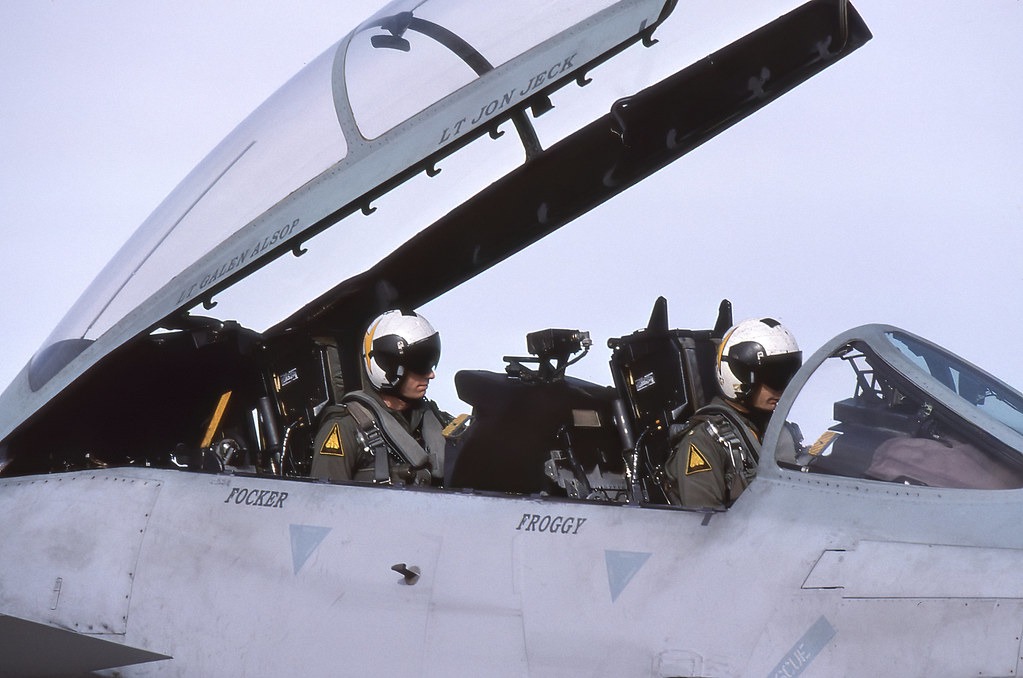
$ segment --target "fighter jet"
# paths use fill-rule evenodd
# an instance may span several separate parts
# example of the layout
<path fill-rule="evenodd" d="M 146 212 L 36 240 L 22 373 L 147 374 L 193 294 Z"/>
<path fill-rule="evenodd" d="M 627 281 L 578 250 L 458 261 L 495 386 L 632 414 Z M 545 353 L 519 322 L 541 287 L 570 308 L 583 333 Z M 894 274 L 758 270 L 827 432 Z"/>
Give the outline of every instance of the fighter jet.
<path fill-rule="evenodd" d="M 586 383 L 567 372 L 593 345 L 586 331 L 548 328 L 527 335 L 527 357 L 507 356 L 504 372 L 467 370 L 454 375 L 459 394 L 474 412 L 450 438 L 443 482 L 432 488 L 310 479 L 313 437 L 322 412 L 360 384 L 359 344 L 367 322 L 382 309 L 419 306 L 463 284 L 682 156 L 866 43 L 871 35 L 854 8 L 844 0 L 814 0 L 650 87 L 606 103 L 606 113 L 547 142 L 536 127 L 560 114 L 555 102 L 582 92 L 609 58 L 656 47 L 657 28 L 672 17 L 673 0 L 489 3 L 398 0 L 362 24 L 298 74 L 224 140 L 143 223 L 0 398 L 0 672 L 4 675 L 419 675 L 578 676 L 1017 675 L 1020 659 L 1022 543 L 1013 530 L 1023 511 L 1023 395 L 980 369 L 912 333 L 890 326 L 863 326 L 835 338 L 810 358 L 787 389 L 765 434 L 757 478 L 729 510 L 691 510 L 666 504 L 657 478 L 674 430 L 712 396 L 714 356 L 733 311 L 723 302 L 710 329 L 670 329 L 666 300 L 656 299 L 647 328 L 612 339 L 609 384 Z M 398 234 L 374 229 L 374 212 L 410 181 L 429 180 L 462 158 L 511 144 L 519 159 L 451 210 Z M 343 248 L 332 285 L 268 328 L 252 328 L 225 314 L 233 294 L 286 260 L 301 266 L 327 239 Z M 801 425 L 805 445 L 789 435 L 786 420 Z"/>

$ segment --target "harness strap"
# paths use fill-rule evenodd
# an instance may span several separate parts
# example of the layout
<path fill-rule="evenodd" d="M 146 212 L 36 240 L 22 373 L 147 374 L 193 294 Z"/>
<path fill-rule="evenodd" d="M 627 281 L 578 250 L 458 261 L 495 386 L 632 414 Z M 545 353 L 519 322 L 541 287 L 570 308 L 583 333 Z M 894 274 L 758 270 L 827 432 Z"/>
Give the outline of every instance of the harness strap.
<path fill-rule="evenodd" d="M 374 482 L 383 484 L 390 483 L 388 456 L 389 450 L 372 414 L 364 407 L 357 403 L 349 403 L 346 408 L 355 421 L 360 431 L 360 437 L 365 449 L 372 454 L 374 461 Z"/>
<path fill-rule="evenodd" d="M 414 469 L 426 468 L 430 461 L 430 457 L 420 445 L 394 418 L 384 407 L 367 395 L 357 392 L 351 392 L 343 397 L 342 402 L 346 404 L 365 433 L 367 431 L 354 413 L 361 408 L 366 419 L 370 420 L 370 425 L 381 437 L 385 449 L 396 456 L 403 463 L 407 463 Z"/>
<path fill-rule="evenodd" d="M 700 409 L 696 414 L 718 414 L 730 423 L 733 434 L 730 438 L 743 445 L 744 450 L 748 450 L 754 467 L 759 464 L 759 440 L 755 440 L 755 435 L 751 438 L 752 431 L 741 421 L 736 413 L 725 407 L 709 404 Z"/>
<path fill-rule="evenodd" d="M 725 495 L 726 506 L 732 501 L 731 491 L 734 474 L 741 474 L 744 484 L 748 485 L 756 475 L 757 467 L 759 463 L 759 443 L 751 438 L 752 431 L 741 421 L 735 413 L 726 408 L 708 404 L 697 413 L 704 415 L 709 430 L 729 452 L 732 466 L 731 473 L 726 472 Z"/>
<path fill-rule="evenodd" d="M 447 438 L 445 434 L 446 428 L 440 412 L 435 403 L 430 401 L 427 405 L 422 424 L 422 431 L 423 441 L 430 460 L 432 475 L 438 481 L 443 481 Z"/>
<path fill-rule="evenodd" d="M 725 473 L 725 504 L 731 504 L 731 487 L 734 474 L 741 473 L 747 486 L 755 476 L 759 460 L 759 441 L 755 441 L 755 435 L 730 408 L 709 404 L 701 408 L 682 425 L 672 425 L 669 430 L 669 443 L 673 449 L 683 437 L 696 427 L 703 425 L 719 444 L 728 450 L 731 466 Z M 677 496 L 674 486 L 661 465 L 655 472 L 655 479 L 668 497 Z"/>

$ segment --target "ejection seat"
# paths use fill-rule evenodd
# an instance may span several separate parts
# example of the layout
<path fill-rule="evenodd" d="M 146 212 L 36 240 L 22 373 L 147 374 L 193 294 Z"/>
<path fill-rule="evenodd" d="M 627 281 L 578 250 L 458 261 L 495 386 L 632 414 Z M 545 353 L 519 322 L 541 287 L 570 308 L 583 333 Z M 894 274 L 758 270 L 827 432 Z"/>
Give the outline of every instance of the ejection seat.
<path fill-rule="evenodd" d="M 570 337 L 582 334 L 557 329 L 534 333 L 526 338 L 535 359 L 507 358 L 506 374 L 478 371 L 461 371 L 454 376 L 459 398 L 473 406 L 473 424 L 446 452 L 445 486 L 530 494 L 545 492 L 598 499 L 624 499 L 626 495 L 626 463 L 635 463 L 646 499 L 663 502 L 655 475 L 670 453 L 669 427 L 683 422 L 716 393 L 714 368 L 717 345 L 731 323 L 731 305 L 723 300 L 716 325 L 712 330 L 668 330 L 666 299 L 657 299 L 647 328 L 609 341 L 614 387 L 601 386 L 563 375 L 577 346 L 557 347 L 558 341 L 571 342 Z M 521 365 L 526 359 L 541 364 L 535 371 Z"/>
<path fill-rule="evenodd" d="M 568 330 L 545 330 L 527 335 L 527 347 L 534 358 L 505 357 L 507 365 L 505 374 L 482 371 L 459 371 L 454 378 L 459 398 L 473 406 L 473 423 L 457 440 L 450 440 L 446 453 L 445 486 L 527 494 L 562 493 L 585 498 L 605 490 L 615 493 L 623 490 L 621 444 L 613 422 L 612 410 L 616 395 L 612 388 L 565 376 L 564 369 L 584 356 L 590 345 L 588 333 Z M 574 486 L 559 486 L 561 465 L 570 467 Z M 526 366 L 536 362 L 537 369 Z M 574 360 L 570 357 L 582 351 Z"/>

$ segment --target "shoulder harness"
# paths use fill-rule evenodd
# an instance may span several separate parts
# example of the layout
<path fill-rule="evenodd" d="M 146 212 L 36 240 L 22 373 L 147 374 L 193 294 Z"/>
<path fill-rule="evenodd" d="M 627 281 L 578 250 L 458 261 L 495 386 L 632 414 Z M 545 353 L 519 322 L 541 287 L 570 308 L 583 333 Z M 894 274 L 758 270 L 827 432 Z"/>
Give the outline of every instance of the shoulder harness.
<path fill-rule="evenodd" d="M 751 431 L 729 408 L 713 404 L 708 404 L 701 408 L 681 426 L 672 426 L 669 432 L 669 441 L 672 448 L 687 434 L 698 426 L 705 425 L 710 435 L 729 452 L 731 466 L 725 473 L 725 495 L 726 504 L 731 502 L 730 489 L 736 473 L 741 473 L 746 486 L 755 478 L 759 461 L 759 442 L 750 437 Z M 658 469 L 658 479 L 667 494 L 670 490 L 670 484 L 662 469 Z"/>
<path fill-rule="evenodd" d="M 426 451 L 394 418 L 382 405 L 367 395 L 357 392 L 350 392 L 343 397 L 342 401 L 358 426 L 361 442 L 374 459 L 374 482 L 384 484 L 391 482 L 390 460 L 408 467 L 410 477 L 418 484 L 422 482 L 417 471 L 432 468 L 432 473 L 436 476 L 440 467 L 438 454 Z M 440 424 L 431 425 L 437 418 L 424 415 L 423 428 L 424 439 L 433 438 L 432 428 L 440 429 Z"/>

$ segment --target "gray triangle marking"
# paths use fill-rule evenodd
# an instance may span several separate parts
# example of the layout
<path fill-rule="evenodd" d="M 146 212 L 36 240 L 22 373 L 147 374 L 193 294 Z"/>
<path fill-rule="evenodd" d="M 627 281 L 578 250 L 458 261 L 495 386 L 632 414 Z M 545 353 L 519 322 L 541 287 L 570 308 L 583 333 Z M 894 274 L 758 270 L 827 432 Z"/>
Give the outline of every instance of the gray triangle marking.
<path fill-rule="evenodd" d="M 643 566 L 651 555 L 651 553 L 639 552 L 605 550 L 605 556 L 611 599 L 613 603 L 635 575 Z"/>
<path fill-rule="evenodd" d="M 308 559 L 331 530 L 332 528 L 307 525 L 299 525 L 291 524 L 290 528 L 291 544 L 294 572 L 296 576 Z"/>

